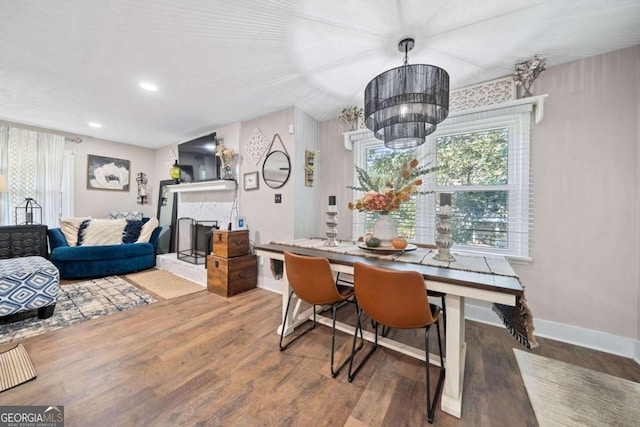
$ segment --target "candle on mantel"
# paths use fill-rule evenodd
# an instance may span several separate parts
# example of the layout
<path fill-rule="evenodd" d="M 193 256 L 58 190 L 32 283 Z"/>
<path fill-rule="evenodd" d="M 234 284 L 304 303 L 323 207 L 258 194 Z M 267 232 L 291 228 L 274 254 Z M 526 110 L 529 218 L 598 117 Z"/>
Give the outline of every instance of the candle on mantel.
<path fill-rule="evenodd" d="M 329 196 L 329 212 L 337 212 L 336 200 L 336 196 L 334 194 L 333 196 Z"/>

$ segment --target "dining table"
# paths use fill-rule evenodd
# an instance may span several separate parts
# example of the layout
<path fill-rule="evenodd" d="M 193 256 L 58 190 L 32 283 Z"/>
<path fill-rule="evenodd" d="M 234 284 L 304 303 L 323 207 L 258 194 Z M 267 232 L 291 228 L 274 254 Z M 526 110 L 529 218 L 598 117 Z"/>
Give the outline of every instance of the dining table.
<path fill-rule="evenodd" d="M 403 250 L 396 250 L 391 247 L 379 249 L 368 248 L 360 242 L 348 241 L 331 242 L 333 246 L 326 246 L 327 240 L 318 238 L 305 238 L 253 245 L 257 256 L 270 258 L 272 262 L 280 263 L 283 284 L 282 301 L 282 319 L 284 319 L 290 288 L 286 278 L 286 269 L 283 265 L 285 251 L 300 255 L 325 257 L 335 273 L 352 275 L 354 263 L 359 262 L 389 269 L 418 271 L 423 276 L 426 289 L 444 294 L 446 313 L 445 356 L 444 361 L 446 373 L 441 400 L 441 410 L 456 417 L 461 418 L 466 353 L 467 347 L 465 340 L 465 299 L 470 298 L 490 302 L 501 306 L 515 307 L 524 296 L 524 289 L 510 264 L 503 256 L 466 254 L 453 252 L 457 261 L 439 261 L 433 258 L 438 249 L 410 245 Z M 289 335 L 301 324 L 313 318 L 313 308 L 301 309 L 301 300 L 290 305 L 287 325 L 281 324 L 277 330 L 278 334 Z M 421 360 L 429 359 L 430 363 L 438 365 L 440 360 L 434 355 L 426 355 L 424 350 L 384 337 L 379 337 L 378 344 Z M 337 321 L 336 328 L 347 333 L 354 334 L 354 325 Z M 318 316 L 316 321 L 330 326 L 331 319 Z M 371 342 L 374 338 L 374 333 L 365 331 L 364 337 Z"/>

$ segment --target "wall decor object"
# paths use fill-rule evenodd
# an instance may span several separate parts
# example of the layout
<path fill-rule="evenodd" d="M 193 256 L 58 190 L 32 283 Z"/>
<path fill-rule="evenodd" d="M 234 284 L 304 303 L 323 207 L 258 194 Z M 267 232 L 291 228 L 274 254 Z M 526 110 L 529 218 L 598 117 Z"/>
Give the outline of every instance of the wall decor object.
<path fill-rule="evenodd" d="M 291 170 L 291 164 L 289 155 L 283 142 L 278 134 L 275 134 L 271 143 L 268 149 L 269 151 L 264 161 L 263 165 L 262 174 L 265 184 L 271 188 L 275 189 L 283 187 L 289 179 Z M 282 146 L 284 151 L 276 150 L 270 151 L 277 138 Z"/>
<path fill-rule="evenodd" d="M 252 132 L 251 136 L 247 142 L 244 147 L 244 151 L 253 162 L 257 165 L 262 157 L 267 151 L 269 147 L 269 142 L 266 138 L 262 133 L 259 128 L 256 127 Z"/>
<path fill-rule="evenodd" d="M 137 185 L 137 191 L 138 195 L 137 200 L 137 204 L 143 205 L 148 203 L 148 195 L 147 184 L 148 180 L 144 172 L 139 172 L 136 179 Z"/>
<path fill-rule="evenodd" d="M 305 150 L 305 186 L 309 187 L 313 187 L 314 179 L 314 174 L 317 151 L 313 151 Z"/>
<path fill-rule="evenodd" d="M 244 188 L 246 191 L 253 190 L 257 190 L 259 187 L 259 173 L 260 172 L 256 171 L 255 172 L 251 172 L 247 173 L 244 174 Z"/>
<path fill-rule="evenodd" d="M 122 191 L 129 191 L 130 183 L 130 161 L 126 160 L 89 154 L 87 161 L 87 189 Z"/>

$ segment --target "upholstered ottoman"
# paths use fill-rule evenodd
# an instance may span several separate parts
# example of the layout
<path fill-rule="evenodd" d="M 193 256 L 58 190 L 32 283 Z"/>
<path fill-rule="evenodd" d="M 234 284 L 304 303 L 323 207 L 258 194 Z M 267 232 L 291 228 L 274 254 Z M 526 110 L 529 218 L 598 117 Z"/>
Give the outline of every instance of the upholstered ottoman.
<path fill-rule="evenodd" d="M 37 256 L 32 256 L 0 260 L 0 317 L 20 312 L 38 309 L 38 318 L 46 318 L 52 316 L 57 300 L 59 280 L 59 271 L 53 264 L 44 258 Z"/>

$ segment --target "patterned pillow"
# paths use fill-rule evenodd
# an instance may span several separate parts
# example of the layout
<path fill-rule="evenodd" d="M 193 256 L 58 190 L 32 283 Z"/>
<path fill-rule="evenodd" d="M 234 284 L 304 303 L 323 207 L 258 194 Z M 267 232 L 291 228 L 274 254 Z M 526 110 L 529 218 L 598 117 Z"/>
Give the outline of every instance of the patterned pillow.
<path fill-rule="evenodd" d="M 125 227 L 123 237 L 121 242 L 125 244 L 132 243 L 136 243 L 139 237 L 143 227 L 143 220 L 126 220 L 127 222 Z"/>
<path fill-rule="evenodd" d="M 158 227 L 159 223 L 158 219 L 152 216 L 143 226 L 140 235 L 136 243 L 148 243 L 154 230 Z"/>
<path fill-rule="evenodd" d="M 89 246 L 114 245 L 122 243 L 124 231 L 127 223 L 125 218 L 119 219 L 92 219 L 83 221 L 79 227 L 78 238 L 78 245 Z"/>
<path fill-rule="evenodd" d="M 91 218 L 89 215 L 88 217 L 64 218 L 59 218 L 60 228 L 69 246 L 76 246 L 77 244 L 79 227 L 82 222 Z"/>
<path fill-rule="evenodd" d="M 129 220 L 142 220 L 144 214 L 140 211 L 111 211 L 107 212 L 107 219 L 118 219 L 123 218 Z"/>

